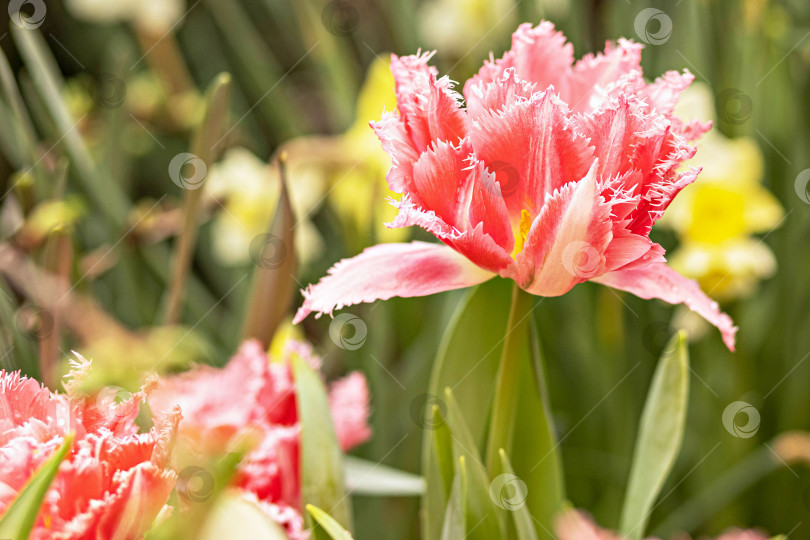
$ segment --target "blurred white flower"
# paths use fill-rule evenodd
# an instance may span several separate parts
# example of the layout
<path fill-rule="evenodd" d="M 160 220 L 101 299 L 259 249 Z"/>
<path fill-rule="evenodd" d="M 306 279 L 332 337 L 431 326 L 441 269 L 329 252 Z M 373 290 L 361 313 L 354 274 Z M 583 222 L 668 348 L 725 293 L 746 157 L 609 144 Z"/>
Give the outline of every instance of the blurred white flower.
<path fill-rule="evenodd" d="M 65 0 L 66 6 L 70 13 L 77 18 L 96 23 L 127 22 L 152 35 L 160 35 L 168 32 L 183 14 L 186 8 L 185 0 Z"/>

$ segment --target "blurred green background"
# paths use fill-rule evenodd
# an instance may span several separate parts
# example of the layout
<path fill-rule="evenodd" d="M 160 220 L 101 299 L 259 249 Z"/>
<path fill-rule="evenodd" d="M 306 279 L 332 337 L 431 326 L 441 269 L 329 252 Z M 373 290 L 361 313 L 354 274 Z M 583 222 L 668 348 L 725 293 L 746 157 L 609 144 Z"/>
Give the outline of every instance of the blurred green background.
<path fill-rule="evenodd" d="M 777 259 L 776 274 L 723 306 L 740 327 L 737 353 L 729 353 L 713 330 L 690 345 L 693 372 L 685 445 L 651 520 L 651 530 L 662 535 L 681 529 L 713 536 L 732 524 L 810 539 L 810 444 L 800 439 L 777 439 L 787 431 L 810 429 L 810 316 L 810 235 L 810 204 L 801 172 L 810 166 L 810 6 L 803 0 L 683 0 L 664 2 L 581 0 L 359 0 L 328 2 L 321 0 L 198 0 L 176 5 L 174 16 L 134 14 L 138 9 L 76 0 L 51 2 L 37 29 L 0 28 L 0 45 L 8 60 L 0 103 L 0 243 L 1 368 L 18 369 L 54 384 L 69 350 L 87 351 L 101 368 L 103 383 L 135 384 L 142 369 L 178 369 L 192 360 L 221 365 L 237 347 L 257 268 L 243 239 L 221 232 L 231 212 L 259 213 L 232 218 L 268 229 L 279 194 L 236 205 L 250 166 L 217 169 L 225 194 L 203 196 L 183 311 L 174 322 L 164 315 L 171 292 L 170 268 L 188 197 L 166 172 L 173 157 L 188 150 L 204 90 L 223 70 L 233 75 L 230 126 L 214 152 L 242 146 L 264 162 L 290 143 L 289 184 L 311 202 L 303 214 L 315 232 L 299 244 L 298 285 L 316 282 L 332 264 L 383 238 L 374 224 L 384 220 L 368 201 L 382 200 L 380 167 L 364 169 L 365 147 L 359 151 L 360 170 L 332 155 L 335 140 L 352 145 L 347 129 L 379 118 L 381 107 L 364 119 L 354 110 L 367 69 L 376 58 L 438 48 L 433 64 L 462 84 L 492 51 L 499 58 L 519 22 L 549 19 L 573 42 L 577 57 L 602 49 L 605 40 L 625 37 L 648 43 L 642 56 L 645 76 L 652 79 L 667 70 L 687 68 L 711 89 L 717 112 L 716 129 L 730 137 L 752 137 L 766 159 L 763 182 L 785 209 L 781 226 L 760 235 Z M 584 283 L 562 297 L 543 299 L 535 313 L 548 368 L 552 407 L 561 439 L 569 498 L 605 526 L 616 527 L 643 399 L 659 354 L 676 326 L 673 307 Z M 438 343 L 461 292 L 352 307 L 367 327 L 367 341 L 357 350 L 343 350 L 329 338 L 329 318 L 306 320 L 302 333 L 321 351 L 329 375 L 360 368 L 372 383 L 374 438 L 356 454 L 409 471 L 418 472 L 423 394 Z M 412 538 L 418 535 L 418 499 L 355 497 L 356 538 Z M 734 401 L 750 402 L 762 416 L 757 432 L 750 438 L 735 437 L 722 425 L 723 410 Z M 57 310 L 53 275 L 68 279 L 75 299 Z M 671 22 L 671 35 L 660 19 L 638 25 L 639 13 L 653 6 Z M 652 237 L 669 250 L 677 246 L 676 234 L 657 226 Z M 357 183 L 357 200 L 338 187 L 345 178 Z M 36 14 L 35 3 L 23 7 L 30 21 Z M 229 245 L 242 256 L 224 256 Z"/>

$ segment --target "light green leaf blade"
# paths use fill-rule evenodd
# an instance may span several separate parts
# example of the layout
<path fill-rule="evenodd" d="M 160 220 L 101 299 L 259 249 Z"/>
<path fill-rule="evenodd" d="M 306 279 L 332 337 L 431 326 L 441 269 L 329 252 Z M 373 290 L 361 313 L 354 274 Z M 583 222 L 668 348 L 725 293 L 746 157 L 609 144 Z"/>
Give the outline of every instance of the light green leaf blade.
<path fill-rule="evenodd" d="M 642 537 L 655 501 L 677 457 L 683 438 L 688 401 L 689 367 L 685 332 L 679 331 L 671 340 L 664 351 L 655 372 L 642 414 L 622 513 L 620 530 L 625 535 L 634 540 Z"/>
<path fill-rule="evenodd" d="M 392 496 L 417 496 L 423 494 L 425 489 L 425 483 L 423 477 L 352 456 L 346 456 L 344 460 L 346 485 L 351 493 L 361 495 Z"/>
<path fill-rule="evenodd" d="M 476 447 L 471 433 L 466 425 L 465 418 L 451 391 L 448 387 L 443 394 L 447 409 L 447 424 L 451 435 L 454 459 L 460 463 L 459 459 L 463 458 L 465 465 L 467 490 L 465 488 L 467 522 L 476 526 L 468 532 L 467 538 L 473 540 L 477 538 L 484 540 L 503 537 L 504 532 L 505 516 L 503 510 L 496 506 L 489 493 L 490 479 Z M 460 474 L 457 468 L 456 474 Z"/>
<path fill-rule="evenodd" d="M 459 304 L 444 336 L 433 367 L 429 389 L 430 400 L 441 400 L 445 387 L 450 387 L 459 406 L 466 413 L 467 425 L 478 450 L 482 449 L 486 430 L 493 390 L 493 384 L 501 352 L 504 326 L 496 322 L 506 320 L 509 312 L 511 282 L 501 279 L 493 279 L 470 290 Z M 422 537 L 426 540 L 436 540 L 440 538 L 447 499 L 434 441 L 435 437 L 426 432 L 423 438 L 422 465 L 421 469 L 427 484 L 427 489 L 422 501 Z"/>
<path fill-rule="evenodd" d="M 513 468 L 505 451 L 502 448 L 499 453 L 503 474 L 509 475 L 521 481 L 511 483 L 515 492 L 510 498 L 514 503 L 509 507 L 515 527 L 517 536 L 517 540 L 538 540 L 537 533 L 527 506 L 522 502 L 527 500 L 529 495 L 527 485 L 515 475 Z"/>
<path fill-rule="evenodd" d="M 332 517 L 328 513 L 313 505 L 310 504 L 306 506 L 308 514 L 311 516 L 313 524 L 313 536 L 315 540 L 353 540 L 352 535 L 347 531 Z"/>
<path fill-rule="evenodd" d="M 350 501 L 345 489 L 343 456 L 336 437 L 331 417 L 326 390 L 319 374 L 301 358 L 294 354 L 292 364 L 296 385 L 296 399 L 301 427 L 300 459 L 301 475 L 301 494 L 304 505 L 310 504 L 325 509 L 341 523 L 351 528 L 351 516 Z"/>
<path fill-rule="evenodd" d="M 459 538 L 464 538 L 467 536 L 466 525 L 466 494 L 468 490 L 466 466 L 465 458 L 461 456 L 458 461 L 457 472 L 454 477 L 443 520 L 441 535 L 441 540 L 453 540 Z"/>
<path fill-rule="evenodd" d="M 288 536 L 285 531 L 268 516 L 256 505 L 243 497 L 227 493 L 219 497 L 205 520 L 205 524 L 197 539 L 202 540 L 217 540 L 225 538 L 250 538 L 266 540 L 287 540 Z"/>
<path fill-rule="evenodd" d="M 528 357 L 521 361 L 517 390 L 518 396 L 515 416 L 511 451 L 507 455 L 517 476 L 526 483 L 529 495 L 526 505 L 531 515 L 549 530 L 553 530 L 553 524 L 565 497 L 565 489 L 558 441 L 554 427 L 550 406 L 547 401 L 546 378 L 535 325 L 531 323 L 530 336 L 530 348 L 525 353 Z"/>
<path fill-rule="evenodd" d="M 63 444 L 42 466 L 28 481 L 22 490 L 12 502 L 0 519 L 0 538 L 26 539 L 36 523 L 36 519 L 46 493 L 57 473 L 59 466 L 69 452 L 74 437 L 71 433 L 65 439 Z"/>

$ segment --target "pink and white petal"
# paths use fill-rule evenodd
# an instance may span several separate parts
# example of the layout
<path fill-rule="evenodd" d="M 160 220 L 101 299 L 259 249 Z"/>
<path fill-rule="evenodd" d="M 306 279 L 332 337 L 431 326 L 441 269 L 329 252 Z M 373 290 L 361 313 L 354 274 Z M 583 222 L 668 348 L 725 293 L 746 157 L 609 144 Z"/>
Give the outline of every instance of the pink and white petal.
<path fill-rule="evenodd" d="M 629 292 L 643 299 L 657 298 L 672 304 L 684 304 L 720 330 L 724 342 L 730 350 L 734 352 L 735 334 L 738 328 L 734 326 L 732 319 L 720 310 L 718 304 L 707 296 L 700 288 L 696 282 L 681 275 L 663 263 L 655 263 L 644 267 L 607 273 L 591 280 L 604 285 Z"/>
<path fill-rule="evenodd" d="M 605 267 L 605 251 L 612 237 L 610 213 L 610 206 L 597 195 L 596 172 L 599 165 L 595 162 L 586 176 L 577 182 L 572 182 L 547 197 L 541 213 L 536 217 L 527 236 L 523 250 L 515 257 L 517 274 L 515 279 L 522 288 L 534 294 L 544 296 L 559 296 L 570 290 L 573 286 L 603 272 Z"/>
<path fill-rule="evenodd" d="M 436 293 L 476 285 L 489 279 L 496 274 L 480 268 L 448 246 L 421 242 L 381 244 L 366 249 L 358 256 L 338 262 L 318 284 L 309 286 L 303 293 L 305 299 L 293 322 L 301 322 L 310 312 L 316 312 L 318 316 L 349 305 L 388 299 L 395 296 L 404 297 L 424 296 Z"/>
<path fill-rule="evenodd" d="M 672 113 L 680 97 L 681 93 L 687 89 L 694 80 L 694 76 L 687 69 L 683 73 L 676 71 L 667 71 L 644 89 L 640 94 L 641 98 L 646 98 L 646 102 L 650 108 L 659 113 L 666 114 Z"/>
<path fill-rule="evenodd" d="M 469 134 L 477 158 L 484 162 L 490 171 L 507 170 L 514 171 L 515 180 L 509 188 L 501 187 L 513 224 L 520 221 L 521 211 L 527 209 L 534 216 L 540 211 L 545 195 L 586 174 L 592 162 L 593 150 L 586 139 L 574 131 L 568 123 L 566 106 L 553 92 L 537 93 L 529 101 L 516 103 L 500 114 L 486 113 L 480 116 Z"/>
<path fill-rule="evenodd" d="M 567 86 L 573 63 L 574 53 L 572 44 L 566 42 L 565 35 L 555 30 L 554 24 L 544 21 L 535 27 L 528 23 L 521 24 L 512 36 L 512 48 L 499 60 L 486 62 L 480 71 L 465 84 L 464 91 L 465 98 L 469 101 L 474 94 L 473 87 L 482 86 L 499 79 L 506 69 L 513 68 L 520 79 L 535 84 L 535 89 L 542 90 L 552 86 L 561 91 Z"/>
<path fill-rule="evenodd" d="M 413 184 L 413 166 L 420 156 L 421 152 L 415 147 L 403 120 L 398 114 L 393 112 L 384 114 L 381 120 L 370 124 L 381 143 L 384 151 L 390 156 L 392 163 L 386 177 L 390 189 L 396 193 L 402 193 L 411 189 Z"/>
<path fill-rule="evenodd" d="M 466 108 L 468 116 L 472 119 L 487 111 L 499 112 L 504 110 L 509 105 L 518 101 L 530 98 L 538 85 L 524 81 L 517 76 L 514 67 L 505 69 L 500 77 L 493 81 L 470 86 L 466 98 Z"/>
<path fill-rule="evenodd" d="M 452 89 L 452 82 L 446 77 L 437 80 L 437 70 L 427 64 L 433 53 L 401 57 L 392 56 L 391 70 L 396 82 L 397 106 L 416 150 L 422 152 L 435 141 L 448 141 L 455 144 L 465 136 L 465 115 L 459 104 L 461 96 Z"/>
<path fill-rule="evenodd" d="M 621 38 L 617 44 L 607 43 L 604 53 L 586 55 L 574 65 L 567 92 L 562 94 L 573 110 L 578 111 L 585 111 L 594 109 L 603 96 L 598 89 L 604 89 L 634 71 L 642 73 L 640 63 L 642 45 Z"/>

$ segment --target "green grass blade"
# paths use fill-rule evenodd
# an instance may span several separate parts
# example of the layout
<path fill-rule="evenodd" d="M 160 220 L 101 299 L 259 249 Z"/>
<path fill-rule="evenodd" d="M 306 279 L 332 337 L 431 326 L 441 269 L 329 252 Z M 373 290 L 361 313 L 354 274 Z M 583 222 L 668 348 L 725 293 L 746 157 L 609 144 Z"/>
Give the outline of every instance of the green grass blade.
<path fill-rule="evenodd" d="M 352 535 L 340 525 L 341 524 L 326 512 L 311 504 L 307 504 L 306 509 L 312 520 L 313 525 L 312 529 L 314 540 L 353 540 Z"/>
<path fill-rule="evenodd" d="M 343 456 L 337 440 L 332 422 L 326 390 L 319 374 L 312 369 L 303 359 L 295 355 L 292 362 L 296 385 L 296 398 L 301 428 L 300 459 L 301 475 L 301 495 L 304 505 L 311 504 L 325 509 L 341 523 L 351 528 L 351 511 L 349 498 L 345 490 Z"/>
<path fill-rule="evenodd" d="M 642 538 L 655 501 L 677 457 L 683 438 L 688 401 L 689 363 L 685 332 L 681 331 L 672 338 L 663 353 L 653 378 L 642 415 L 622 513 L 620 531 L 632 540 Z"/>

